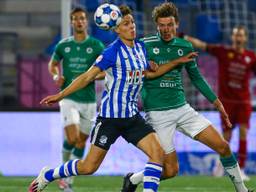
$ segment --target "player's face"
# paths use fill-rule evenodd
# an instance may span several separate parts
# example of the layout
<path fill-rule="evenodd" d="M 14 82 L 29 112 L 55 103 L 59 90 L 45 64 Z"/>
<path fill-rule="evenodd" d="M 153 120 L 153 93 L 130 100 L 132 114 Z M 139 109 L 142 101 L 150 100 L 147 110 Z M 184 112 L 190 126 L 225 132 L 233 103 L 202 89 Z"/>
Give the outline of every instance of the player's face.
<path fill-rule="evenodd" d="M 247 37 L 246 33 L 244 29 L 240 29 L 234 28 L 233 30 L 232 37 L 232 41 L 234 46 L 238 48 L 245 47 L 247 41 Z"/>
<path fill-rule="evenodd" d="M 175 19 L 174 17 L 159 17 L 157 20 L 156 25 L 157 23 L 157 30 L 158 30 L 160 34 L 162 39 L 165 41 L 169 41 L 176 35 L 177 27 L 178 29 L 178 24 Z"/>
<path fill-rule="evenodd" d="M 133 41 L 136 37 L 136 26 L 132 15 L 129 14 L 123 17 L 121 22 L 115 30 L 121 39 L 129 41 Z"/>
<path fill-rule="evenodd" d="M 84 33 L 84 32 L 87 28 L 88 23 L 87 18 L 85 13 L 81 11 L 82 12 L 77 12 L 72 15 L 72 19 L 71 22 L 73 29 L 75 33 Z"/>

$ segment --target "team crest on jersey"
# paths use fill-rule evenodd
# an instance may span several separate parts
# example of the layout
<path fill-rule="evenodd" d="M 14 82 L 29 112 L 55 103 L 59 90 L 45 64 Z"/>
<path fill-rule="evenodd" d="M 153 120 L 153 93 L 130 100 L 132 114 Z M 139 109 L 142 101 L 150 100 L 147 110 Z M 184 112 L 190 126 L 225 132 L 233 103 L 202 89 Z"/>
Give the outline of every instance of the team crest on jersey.
<path fill-rule="evenodd" d="M 168 54 L 171 50 L 170 48 L 167 48 L 167 49 Z"/>
<path fill-rule="evenodd" d="M 248 56 L 246 56 L 245 59 L 245 61 L 247 64 L 251 62 L 251 58 Z"/>
<path fill-rule="evenodd" d="M 154 49 L 153 47 L 153 53 L 155 54 L 159 54 L 160 51 L 159 48 L 155 47 Z"/>
<path fill-rule="evenodd" d="M 234 57 L 234 53 L 232 52 L 228 52 L 228 55 L 227 55 L 229 59 L 233 59 Z"/>
<path fill-rule="evenodd" d="M 177 53 L 178 53 L 179 56 L 183 56 L 184 54 L 183 50 L 182 49 L 178 49 Z"/>
<path fill-rule="evenodd" d="M 99 141 L 101 145 L 105 145 L 106 144 L 108 139 L 107 137 L 108 136 L 102 135 L 99 140 Z"/>
<path fill-rule="evenodd" d="M 69 47 L 67 47 L 64 49 L 65 53 L 69 53 L 71 50 L 71 48 Z"/>
<path fill-rule="evenodd" d="M 101 55 L 97 57 L 96 62 L 97 63 L 98 63 L 102 60 L 103 56 L 104 55 Z"/>
<path fill-rule="evenodd" d="M 91 47 L 88 47 L 86 50 L 87 53 L 90 54 L 94 51 L 93 50 Z"/>

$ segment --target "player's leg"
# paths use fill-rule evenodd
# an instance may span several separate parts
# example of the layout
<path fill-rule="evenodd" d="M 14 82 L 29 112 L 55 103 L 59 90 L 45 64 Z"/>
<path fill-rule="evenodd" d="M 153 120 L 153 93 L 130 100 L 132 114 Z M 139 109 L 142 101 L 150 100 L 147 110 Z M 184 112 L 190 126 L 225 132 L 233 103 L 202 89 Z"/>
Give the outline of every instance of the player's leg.
<path fill-rule="evenodd" d="M 108 151 L 94 145 L 91 145 L 90 149 L 85 159 L 83 160 L 71 160 L 53 169 L 46 167 L 42 169 L 39 175 L 31 184 L 29 188 L 29 192 L 37 192 L 41 191 L 51 182 L 57 179 L 80 175 L 88 175 L 93 173 L 97 170 L 104 158 Z"/>
<path fill-rule="evenodd" d="M 63 143 L 62 154 L 62 158 L 63 162 L 66 162 L 71 159 L 78 159 L 73 157 L 71 157 L 74 150 L 75 150 L 75 146 L 77 141 L 79 137 L 79 112 L 77 108 L 76 102 L 73 101 L 69 99 L 64 99 L 59 103 L 60 107 L 60 110 L 62 122 L 62 124 L 64 127 L 64 131 L 65 135 Z M 59 188 L 62 189 L 68 188 L 70 187 L 72 183 L 72 179 L 60 179 L 58 182 Z"/>
<path fill-rule="evenodd" d="M 197 135 L 195 137 L 196 140 L 198 140 L 211 148 L 217 152 L 220 156 L 220 160 L 224 168 L 234 185 L 237 192 L 247 192 L 248 190 L 245 186 L 242 179 L 239 165 L 238 164 L 236 159 L 232 153 L 230 148 L 228 142 L 224 140 L 220 134 L 215 130 L 213 126 L 209 126 Z"/>
<path fill-rule="evenodd" d="M 241 168 L 241 175 L 243 180 L 245 181 L 249 181 L 250 179 L 250 177 L 246 174 L 244 168 L 245 170 L 245 164 L 247 157 L 247 139 L 248 125 L 246 124 L 240 124 L 239 127 L 239 142 L 238 157 L 238 161 Z"/>
<path fill-rule="evenodd" d="M 71 159 L 80 159 L 83 157 L 85 149 L 86 142 L 89 137 L 90 132 L 92 127 L 93 127 L 95 121 L 96 111 L 96 103 L 90 103 L 86 104 L 80 103 L 76 103 L 76 108 L 78 109 L 79 115 L 79 130 L 78 136 L 76 140 L 75 147 L 72 152 L 71 157 Z"/>
<path fill-rule="evenodd" d="M 176 154 L 173 143 L 173 139 L 175 132 L 176 125 L 175 121 L 176 117 L 175 115 L 177 110 L 173 109 L 172 110 L 160 111 L 155 111 L 147 112 L 146 115 L 146 122 L 150 124 L 154 129 L 155 130 L 160 141 L 160 143 L 165 152 L 164 158 L 163 169 L 161 177 L 161 180 L 169 178 L 175 176 L 178 172 L 178 163 Z M 143 182 L 144 170 L 136 173 L 129 173 L 124 177 L 123 186 L 121 191 L 124 192 L 132 192 L 136 190 L 137 185 Z"/>
<path fill-rule="evenodd" d="M 144 191 L 157 191 L 160 180 L 162 169 L 162 165 L 164 156 L 164 152 L 161 146 L 156 134 L 151 126 L 145 122 L 145 120 L 138 114 L 128 122 L 127 120 L 126 123 L 127 128 L 126 130 L 122 132 L 122 136 L 129 142 L 130 142 L 143 151 L 148 157 L 148 161 L 144 169 L 143 181 L 144 183 Z"/>
<path fill-rule="evenodd" d="M 249 181 L 250 179 L 248 175 L 247 176 L 244 170 L 247 157 L 247 135 L 250 124 L 250 118 L 252 110 L 252 108 L 250 104 L 244 104 L 239 106 L 240 109 L 244 109 L 243 110 L 239 110 L 237 116 L 237 120 L 239 127 L 239 141 L 238 158 L 239 164 L 241 168 L 241 172 L 243 180 L 245 181 Z"/>
<path fill-rule="evenodd" d="M 56 179 L 79 175 L 86 175 L 94 173 L 98 169 L 106 154 L 112 143 L 113 144 L 120 134 L 116 129 L 116 127 L 111 126 L 111 121 L 107 119 L 98 118 L 95 126 L 92 132 L 91 142 L 91 146 L 89 151 L 85 159 L 81 160 L 75 159 L 77 160 L 71 160 L 63 164 L 58 167 L 53 169 L 45 168 L 41 171 L 39 175 L 31 184 L 29 188 L 29 192 L 37 192 L 41 191 L 51 182 Z M 107 138 L 105 140 L 102 138 Z"/>
<path fill-rule="evenodd" d="M 183 132 L 193 138 L 208 146 L 212 149 L 219 153 L 221 162 L 224 168 L 228 174 L 235 187 L 237 192 L 246 192 L 249 190 L 245 186 L 241 178 L 240 169 L 238 164 L 233 154 L 232 153 L 228 143 L 216 130 L 206 118 L 199 114 L 192 108 L 192 107 L 188 106 L 184 108 L 184 112 L 182 116 L 179 120 L 177 129 Z"/>
<path fill-rule="evenodd" d="M 160 182 L 160 176 L 161 178 L 163 160 L 164 152 L 161 147 L 156 134 L 154 133 L 150 133 L 138 142 L 137 147 L 143 151 L 148 157 L 148 161 L 145 166 L 144 173 L 143 181 L 144 185 L 144 189 L 143 192 L 147 192 L 152 191 L 156 192 L 158 190 L 158 186 Z"/>

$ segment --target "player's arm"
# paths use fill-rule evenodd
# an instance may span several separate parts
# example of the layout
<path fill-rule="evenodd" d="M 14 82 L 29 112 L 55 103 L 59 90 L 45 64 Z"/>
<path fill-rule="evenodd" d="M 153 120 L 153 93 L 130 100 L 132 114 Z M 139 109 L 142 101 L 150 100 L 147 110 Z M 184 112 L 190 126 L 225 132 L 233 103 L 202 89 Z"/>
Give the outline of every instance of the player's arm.
<path fill-rule="evenodd" d="M 100 68 L 96 66 L 92 66 L 87 72 L 85 72 L 76 78 L 70 85 L 60 92 L 54 95 L 52 95 L 48 96 L 41 100 L 40 104 L 43 104 L 50 105 L 59 101 L 65 97 L 78 90 L 82 88 L 87 86 L 90 82 L 94 81 L 96 76 L 101 72 L 101 70 Z"/>
<path fill-rule="evenodd" d="M 207 43 L 199 39 L 186 35 L 184 35 L 184 39 L 192 43 L 193 47 L 200 49 L 204 51 L 208 50 L 207 49 Z"/>
<path fill-rule="evenodd" d="M 191 80 L 191 81 L 196 88 L 212 103 L 218 98 L 210 86 L 201 74 L 197 66 L 197 64 L 194 60 L 193 62 L 187 63 L 185 67 L 189 77 Z"/>
<path fill-rule="evenodd" d="M 174 60 L 168 62 L 168 63 L 161 65 L 157 67 L 154 67 L 154 70 L 149 70 L 145 71 L 145 77 L 149 79 L 155 78 L 160 76 L 164 74 L 181 64 L 187 63 L 193 60 L 194 58 L 194 57 L 198 56 L 197 52 L 192 52 L 184 56 Z M 151 67 L 152 66 L 156 65 L 153 62 L 153 64 L 151 63 Z M 153 61 L 149 61 L 151 62 Z"/>
<path fill-rule="evenodd" d="M 104 71 L 100 72 L 95 78 L 95 80 L 103 80 L 104 79 L 106 75 Z"/>
<path fill-rule="evenodd" d="M 53 59 L 51 59 L 48 64 L 48 70 L 49 72 L 52 77 L 52 78 L 56 85 L 58 85 L 60 87 L 63 85 L 64 81 L 64 77 L 60 74 L 59 65 L 59 61 L 57 61 Z"/>
<path fill-rule="evenodd" d="M 195 62 L 193 63 L 191 63 L 186 66 L 186 69 L 190 78 L 192 82 L 195 86 L 207 99 L 207 100 L 211 102 L 221 114 L 224 120 L 225 120 L 225 124 L 229 127 L 231 127 L 231 124 L 227 114 L 221 102 L 217 97 L 213 90 L 212 89 L 208 84 L 204 78 L 199 71 L 197 67 Z"/>
<path fill-rule="evenodd" d="M 229 119 L 228 114 L 227 114 L 223 105 L 221 101 L 217 98 L 213 103 L 213 104 L 218 111 L 219 111 L 221 115 L 223 120 L 224 120 L 226 126 L 230 128 L 232 127 L 232 125 Z"/>

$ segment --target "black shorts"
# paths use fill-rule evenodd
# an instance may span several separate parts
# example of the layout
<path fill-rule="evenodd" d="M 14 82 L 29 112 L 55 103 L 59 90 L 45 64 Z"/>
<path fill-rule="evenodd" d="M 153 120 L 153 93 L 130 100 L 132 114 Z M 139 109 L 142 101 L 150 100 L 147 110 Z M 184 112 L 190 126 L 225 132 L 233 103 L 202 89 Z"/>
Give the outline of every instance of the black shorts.
<path fill-rule="evenodd" d="M 91 138 L 91 143 L 103 149 L 108 150 L 112 144 L 116 141 L 119 136 L 122 136 L 127 142 L 131 143 L 136 146 L 139 141 L 143 138 L 150 133 L 155 132 L 151 125 L 150 125 L 142 118 L 140 114 L 138 114 L 130 118 L 106 118 L 98 117 L 95 126 L 92 131 Z"/>

